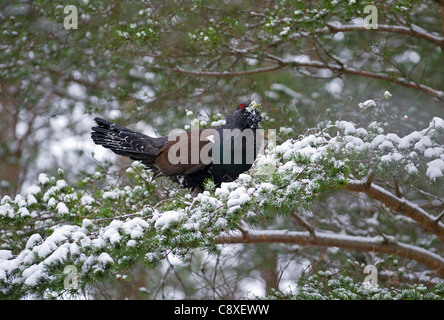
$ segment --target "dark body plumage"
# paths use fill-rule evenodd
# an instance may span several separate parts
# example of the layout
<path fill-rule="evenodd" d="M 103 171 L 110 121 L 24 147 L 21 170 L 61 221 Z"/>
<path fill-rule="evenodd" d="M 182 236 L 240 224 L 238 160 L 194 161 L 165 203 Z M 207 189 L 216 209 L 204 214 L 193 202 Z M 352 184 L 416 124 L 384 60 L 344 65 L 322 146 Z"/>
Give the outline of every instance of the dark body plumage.
<path fill-rule="evenodd" d="M 251 166 L 259 151 L 261 139 L 257 130 L 261 117 L 257 109 L 248 111 L 250 103 L 239 105 L 226 121 L 223 127 L 187 131 L 175 136 L 166 136 L 155 138 L 142 134 L 100 118 L 94 119 L 98 126 L 92 128 L 92 138 L 95 143 L 111 150 L 117 154 L 139 161 L 153 171 L 153 177 L 166 176 L 177 182 L 183 187 L 188 188 L 198 192 L 203 190 L 204 181 L 210 177 L 218 186 L 223 182 L 229 182 L 235 180 L 239 174 L 248 170 Z M 202 153 L 210 157 L 194 157 Z"/>

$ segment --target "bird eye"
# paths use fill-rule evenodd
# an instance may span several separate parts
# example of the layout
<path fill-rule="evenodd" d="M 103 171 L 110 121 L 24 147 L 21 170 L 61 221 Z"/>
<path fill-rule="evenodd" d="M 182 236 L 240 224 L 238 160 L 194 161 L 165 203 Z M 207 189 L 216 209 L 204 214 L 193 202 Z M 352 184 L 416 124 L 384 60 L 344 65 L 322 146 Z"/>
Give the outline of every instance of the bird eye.
<path fill-rule="evenodd" d="M 245 105 L 244 104 L 240 104 L 238 107 L 239 110 L 245 109 Z"/>

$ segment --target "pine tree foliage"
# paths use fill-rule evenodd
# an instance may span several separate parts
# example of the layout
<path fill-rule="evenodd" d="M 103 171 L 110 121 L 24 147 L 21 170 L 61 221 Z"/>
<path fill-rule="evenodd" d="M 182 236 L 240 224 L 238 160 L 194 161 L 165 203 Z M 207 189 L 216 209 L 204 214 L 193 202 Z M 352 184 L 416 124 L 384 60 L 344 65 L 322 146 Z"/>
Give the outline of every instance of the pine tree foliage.
<path fill-rule="evenodd" d="M 382 124 L 372 123 L 368 128 L 356 127 L 354 123 L 342 121 L 321 123 L 305 135 L 289 139 L 263 155 L 249 172 L 241 175 L 238 180 L 201 193 L 195 198 L 151 181 L 149 174 L 138 161 L 126 170 L 127 177 L 135 183 L 126 185 L 111 180 L 105 167 L 80 181 L 78 185 L 69 185 L 63 178 L 63 171 L 59 170 L 57 178 L 41 174 L 38 183 L 29 189 L 29 193 L 3 197 L 0 208 L 1 236 L 0 284 L 3 297 L 18 298 L 31 294 L 43 298 L 58 297 L 64 292 L 78 293 L 86 290 L 91 283 L 111 277 L 141 261 L 149 267 L 155 267 L 171 253 L 186 260 L 196 247 L 216 254 L 221 243 L 276 242 L 338 247 L 390 253 L 422 263 L 430 274 L 436 273 L 442 275 L 444 262 L 439 250 L 444 234 L 443 222 L 436 221 L 436 229 L 431 229 L 421 220 L 398 207 L 398 214 L 407 216 L 405 224 L 415 226 L 416 232 L 411 235 L 409 228 L 393 230 L 391 223 L 398 218 L 394 215 L 377 215 L 372 222 L 358 220 L 346 230 L 326 224 L 323 216 L 299 216 L 305 209 L 309 209 L 321 194 L 354 189 L 355 184 L 362 182 L 376 187 L 379 180 L 384 181 L 389 171 L 400 179 L 398 187 L 402 190 L 402 203 L 422 211 L 413 201 L 419 194 L 411 187 L 414 180 L 424 184 L 423 190 L 429 195 L 442 193 L 444 174 L 442 144 L 444 136 L 444 120 L 435 116 L 425 129 L 400 137 L 395 133 L 387 132 Z M 269 230 L 258 228 L 267 220 L 271 227 L 278 216 L 288 219 L 293 215 L 298 216 L 308 231 L 293 231 L 274 228 Z M 75 289 L 66 284 L 65 266 L 74 266 L 79 280 Z M 438 219 L 435 215 L 424 212 L 422 219 Z M 262 166 L 275 169 L 263 175 Z M 384 194 L 392 194 L 384 189 Z"/>
<path fill-rule="evenodd" d="M 150 268 L 154 282 L 142 290 L 148 298 L 168 297 L 162 290 L 168 285 L 184 297 L 241 298 L 239 278 L 263 279 L 266 295 L 271 298 L 337 299 L 442 299 L 444 220 L 444 132 L 442 59 L 444 51 L 444 1 L 289 0 L 233 1 L 74 1 L 69 2 L 78 9 L 78 29 L 64 29 L 65 4 L 37 0 L 5 3 L 0 8 L 1 41 L 0 56 L 0 299 L 36 298 L 93 297 L 95 286 L 131 278 L 131 270 Z M 218 189 L 208 180 L 205 192 L 195 198 L 165 180 L 156 180 L 137 162 L 120 171 L 106 161 L 98 165 L 86 144 L 94 115 L 165 135 L 173 128 L 223 126 L 225 113 L 241 98 L 247 99 L 261 97 L 264 130 L 277 129 L 277 147 L 268 149 L 251 170 Z M 378 289 L 362 286 L 364 265 L 377 265 L 380 282 Z M 378 9 L 377 29 L 367 29 L 364 24 L 368 5 Z M 291 290 L 284 290 L 283 283 L 292 284 Z M 354 272 L 346 268 L 353 260 Z M 198 289 L 206 280 L 208 289 Z"/>
<path fill-rule="evenodd" d="M 348 276 L 346 271 L 339 274 L 329 271 L 324 272 L 320 271 L 318 273 L 299 280 L 299 282 L 295 289 L 287 293 L 278 292 L 271 292 L 267 299 L 282 299 L 287 300 L 291 299 L 300 300 L 443 300 L 443 286 L 441 282 L 436 284 L 430 289 L 420 283 L 409 288 L 398 289 L 394 288 L 386 288 L 378 286 L 373 286 L 367 282 L 358 282 L 352 277 Z M 348 262 L 353 265 L 352 261 Z"/>

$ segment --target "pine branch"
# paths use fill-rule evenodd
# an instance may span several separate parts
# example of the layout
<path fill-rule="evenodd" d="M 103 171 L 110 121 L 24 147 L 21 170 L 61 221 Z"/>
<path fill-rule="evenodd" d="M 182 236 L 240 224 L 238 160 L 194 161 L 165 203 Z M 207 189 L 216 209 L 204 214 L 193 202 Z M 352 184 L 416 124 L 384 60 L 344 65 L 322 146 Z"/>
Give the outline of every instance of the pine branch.
<path fill-rule="evenodd" d="M 192 75 L 201 76 L 229 77 L 240 76 L 241 76 L 267 72 L 274 71 L 281 69 L 285 67 L 285 65 L 274 65 L 274 66 L 266 68 L 261 68 L 243 71 L 232 72 L 222 71 L 223 72 L 215 71 L 200 71 L 187 70 L 177 66 L 175 69 L 180 72 Z"/>
<path fill-rule="evenodd" d="M 408 27 L 393 25 L 384 25 L 378 24 L 378 28 L 372 31 L 379 31 L 392 33 L 399 34 L 403 34 L 423 39 L 434 44 L 438 45 L 442 48 L 444 48 L 444 37 L 433 34 L 422 28 L 414 24 L 412 24 Z M 331 31 L 336 32 L 364 31 L 368 32 L 372 30 L 366 29 L 364 25 L 342 25 L 329 22 L 325 24 Z M 321 31 L 325 31 L 325 29 L 321 29 Z"/>
<path fill-rule="evenodd" d="M 386 74 L 382 73 L 369 71 L 348 67 L 344 64 L 337 64 L 325 63 L 318 61 L 311 60 L 313 61 L 283 61 L 283 65 L 286 65 L 294 67 L 300 67 L 323 68 L 329 69 L 337 72 L 340 74 L 347 74 L 360 76 L 370 78 L 386 81 L 397 85 L 417 90 L 428 94 L 436 98 L 441 101 L 444 101 L 444 92 L 437 90 L 423 84 L 420 84 L 402 77 L 390 76 Z"/>
<path fill-rule="evenodd" d="M 444 217 L 444 210 L 436 217 L 435 222 L 437 224 L 438 224 L 440 220 Z"/>
<path fill-rule="evenodd" d="M 298 223 L 308 230 L 312 237 L 316 237 L 315 228 L 314 226 L 313 226 L 302 217 L 295 212 L 292 212 L 291 215 Z"/>
<path fill-rule="evenodd" d="M 333 63 L 327 63 L 315 60 L 307 61 L 302 61 L 286 60 L 267 53 L 265 56 L 268 60 L 272 60 L 278 64 L 276 64 L 270 67 L 259 68 L 250 70 L 231 72 L 225 71 L 189 70 L 176 66 L 174 70 L 191 75 L 210 77 L 229 77 L 249 75 L 276 71 L 287 67 L 294 68 L 298 68 L 302 67 L 322 69 L 329 69 L 338 73 L 339 74 L 347 74 L 354 75 L 386 81 L 398 85 L 426 93 L 444 102 L 444 92 L 402 77 L 390 76 L 386 74 L 347 67 L 344 63 L 339 64 Z"/>
<path fill-rule="evenodd" d="M 390 208 L 414 220 L 422 227 L 426 230 L 436 235 L 440 240 L 444 242 L 444 225 L 436 220 L 434 217 L 418 206 L 414 203 L 404 198 L 400 198 L 385 189 L 374 184 L 360 181 L 350 181 L 346 187 L 347 190 L 366 193 L 368 196 L 381 202 Z"/>
<path fill-rule="evenodd" d="M 324 232 L 317 232 L 314 238 L 310 232 L 306 232 L 282 230 L 244 230 L 244 232 L 239 234 L 231 234 L 222 236 L 216 239 L 216 243 L 220 244 L 237 243 L 282 243 L 324 247 L 337 247 L 345 249 L 384 253 L 392 253 L 405 258 L 414 260 L 426 266 L 435 270 L 439 275 L 444 277 L 444 258 L 434 253 L 422 248 L 395 241 L 393 238 L 389 242 L 380 237 L 368 237 L 341 235 Z"/>

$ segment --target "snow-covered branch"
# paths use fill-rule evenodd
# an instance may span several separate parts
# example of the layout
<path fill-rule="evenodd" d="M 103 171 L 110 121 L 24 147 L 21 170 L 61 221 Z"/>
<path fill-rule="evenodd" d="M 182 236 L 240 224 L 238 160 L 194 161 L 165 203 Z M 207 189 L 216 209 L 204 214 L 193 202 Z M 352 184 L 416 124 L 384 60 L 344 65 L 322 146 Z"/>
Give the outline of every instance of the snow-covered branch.
<path fill-rule="evenodd" d="M 176 66 L 175 69 L 180 72 L 192 75 L 200 76 L 225 77 L 229 77 L 242 76 L 254 74 L 263 73 L 274 71 L 284 68 L 287 65 L 283 64 L 281 65 L 276 65 L 269 67 L 255 69 L 235 72 L 223 71 L 222 72 L 216 71 L 193 70 L 189 70 Z"/>
<path fill-rule="evenodd" d="M 434 34 L 414 24 L 411 24 L 407 27 L 403 26 L 391 25 L 378 24 L 378 28 L 374 31 L 379 31 L 392 33 L 408 35 L 414 37 L 423 39 L 438 45 L 443 48 L 444 46 L 444 37 Z M 334 32 L 364 31 L 368 32 L 369 30 L 365 28 L 364 24 L 360 25 L 355 24 L 353 25 L 342 25 L 337 23 L 333 23 L 326 23 L 327 28 Z M 321 29 L 324 31 L 326 29 Z"/>
<path fill-rule="evenodd" d="M 369 183 L 358 181 L 351 181 L 347 183 L 347 189 L 353 191 L 366 193 L 370 197 L 383 203 L 387 206 L 400 213 L 405 215 L 414 220 L 422 227 L 426 230 L 438 236 L 444 242 L 444 225 L 424 210 L 414 203 L 406 199 L 397 197 L 387 190 L 373 183 Z"/>
<path fill-rule="evenodd" d="M 337 247 L 345 249 L 386 253 L 393 253 L 399 256 L 417 261 L 435 270 L 439 275 L 444 276 L 444 258 L 434 253 L 422 248 L 396 241 L 393 238 L 385 239 L 381 236 L 373 237 L 352 236 L 323 232 L 317 232 L 315 237 L 309 232 L 305 232 L 282 230 L 243 230 L 243 233 L 224 235 L 218 238 L 216 242 L 220 244 L 235 243 L 271 243 L 275 242 L 279 243 L 296 244 L 306 246 Z"/>
<path fill-rule="evenodd" d="M 306 68 L 329 69 L 339 74 L 347 74 L 376 79 L 389 82 L 397 85 L 416 90 L 426 93 L 436 98 L 441 101 L 444 101 L 444 92 L 431 87 L 402 77 L 394 76 L 379 72 L 374 72 L 346 66 L 346 64 L 328 63 L 322 61 L 312 60 L 308 61 L 302 60 L 288 60 L 274 56 L 270 54 L 266 54 L 265 56 L 270 59 L 274 60 L 277 64 L 267 67 L 241 71 L 236 71 L 232 72 L 228 71 L 200 70 L 189 70 L 179 67 L 175 67 L 175 70 L 184 73 L 192 75 L 210 77 L 232 77 L 271 72 L 285 68 Z"/>

